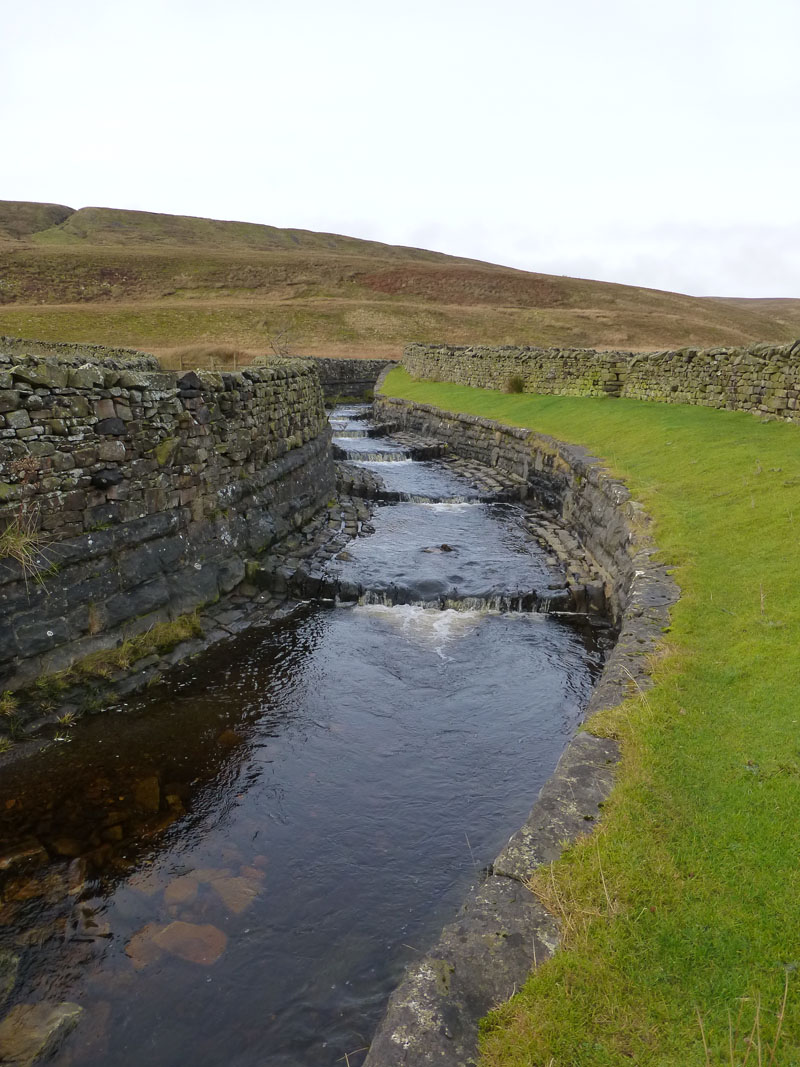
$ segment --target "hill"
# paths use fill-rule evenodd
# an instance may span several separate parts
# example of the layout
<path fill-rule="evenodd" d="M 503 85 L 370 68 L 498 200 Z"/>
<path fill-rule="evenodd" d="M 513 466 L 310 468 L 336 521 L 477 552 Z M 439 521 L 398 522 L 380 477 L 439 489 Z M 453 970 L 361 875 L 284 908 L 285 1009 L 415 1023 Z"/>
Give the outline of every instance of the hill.
<path fill-rule="evenodd" d="M 179 348 L 200 346 L 254 353 L 268 350 L 278 337 L 295 352 L 322 355 L 396 356 L 410 340 L 470 343 L 568 345 L 638 349 L 791 340 L 800 334 L 800 301 L 764 301 L 693 297 L 644 288 L 527 272 L 425 250 L 297 229 L 93 207 L 74 210 L 65 206 L 0 201 L 0 333 L 50 340 L 87 341 L 145 348 L 169 360 Z"/>

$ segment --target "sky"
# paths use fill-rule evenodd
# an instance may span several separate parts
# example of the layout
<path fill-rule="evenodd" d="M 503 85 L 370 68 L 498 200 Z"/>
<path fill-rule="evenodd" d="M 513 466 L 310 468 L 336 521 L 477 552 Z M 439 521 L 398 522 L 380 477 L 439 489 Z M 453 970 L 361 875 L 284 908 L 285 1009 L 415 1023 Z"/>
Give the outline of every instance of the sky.
<path fill-rule="evenodd" d="M 535 271 L 615 281 L 700 295 L 800 297 L 800 0 L 408 0 L 392 4 L 376 0 L 70 0 L 0 0 L 0 198 L 157 211 L 320 230 L 444 251 Z"/>

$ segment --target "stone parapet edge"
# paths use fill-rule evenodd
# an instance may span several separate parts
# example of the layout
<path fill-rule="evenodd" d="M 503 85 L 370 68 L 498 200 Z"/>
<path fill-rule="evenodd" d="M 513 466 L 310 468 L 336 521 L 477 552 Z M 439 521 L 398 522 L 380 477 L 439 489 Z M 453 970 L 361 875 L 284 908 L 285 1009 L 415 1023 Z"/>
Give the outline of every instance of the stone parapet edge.
<path fill-rule="evenodd" d="M 560 856 L 564 846 L 591 831 L 613 786 L 619 747 L 615 742 L 581 731 L 569 742 L 552 776 L 544 785 L 524 825 L 512 837 L 496 859 L 487 877 L 471 889 L 455 921 L 444 928 L 437 942 L 423 958 L 411 965 L 390 999 L 365 1061 L 365 1067 L 468 1067 L 477 1063 L 478 1020 L 521 988 L 531 970 L 551 957 L 561 940 L 558 923 L 526 885 L 535 868 Z M 427 406 L 380 396 L 375 408 L 390 421 L 425 427 L 430 435 L 446 421 L 450 429 L 449 448 L 458 453 L 458 432 L 481 431 L 557 453 L 562 464 L 572 468 L 578 483 L 591 484 L 611 501 L 621 520 L 613 527 L 630 563 L 624 573 L 608 574 L 611 582 L 628 586 L 616 590 L 620 633 L 586 708 L 585 717 L 615 705 L 634 688 L 646 689 L 651 683 L 647 662 L 657 649 L 680 590 L 662 565 L 654 561 L 655 546 L 648 532 L 649 520 L 621 483 L 584 449 L 485 419 L 449 413 Z M 579 510 L 580 497 L 559 491 L 553 497 Z M 486 458 L 500 466 L 502 448 Z M 591 532 L 592 516 L 584 516 L 583 531 Z"/>

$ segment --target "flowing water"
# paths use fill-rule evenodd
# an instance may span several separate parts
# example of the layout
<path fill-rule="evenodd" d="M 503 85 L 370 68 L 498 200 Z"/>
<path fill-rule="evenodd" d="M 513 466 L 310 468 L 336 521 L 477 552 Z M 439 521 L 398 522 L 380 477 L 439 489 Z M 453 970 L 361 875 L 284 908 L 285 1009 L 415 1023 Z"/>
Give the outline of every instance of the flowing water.
<path fill-rule="evenodd" d="M 67 739 L 5 769 L 0 784 L 0 827 L 4 842 L 30 852 L 30 860 L 6 874 L 0 918 L 0 949 L 13 952 L 20 965 L 10 1004 L 72 1000 L 84 1009 L 79 1023 L 57 1051 L 54 1063 L 82 1065 L 259 1065 L 295 1067 L 357 1066 L 401 970 L 453 915 L 462 896 L 522 820 L 577 723 L 602 657 L 593 631 L 530 612 L 491 612 L 486 605 L 558 580 L 524 530 L 520 509 L 474 502 L 476 491 L 438 465 L 374 460 L 399 450 L 390 439 L 341 436 L 336 443 L 369 442 L 371 470 L 392 469 L 393 484 L 418 501 L 377 507 L 373 534 L 356 540 L 330 568 L 374 589 L 378 603 L 344 606 L 310 602 L 291 618 L 238 636 L 177 670 L 165 685 L 120 708 L 63 728 Z M 333 416 L 335 431 L 370 432 L 361 409 L 344 409 Z"/>

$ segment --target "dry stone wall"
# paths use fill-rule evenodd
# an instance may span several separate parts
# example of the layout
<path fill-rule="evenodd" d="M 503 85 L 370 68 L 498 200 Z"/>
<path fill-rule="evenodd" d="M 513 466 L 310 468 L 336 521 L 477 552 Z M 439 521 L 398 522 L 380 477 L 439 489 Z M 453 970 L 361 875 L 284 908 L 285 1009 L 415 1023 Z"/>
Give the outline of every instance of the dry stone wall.
<path fill-rule="evenodd" d="M 785 345 L 757 344 L 741 347 L 689 348 L 640 354 L 620 351 L 600 352 L 588 349 L 550 349 L 516 346 L 457 346 L 412 344 L 405 349 L 403 363 L 413 377 L 504 390 L 515 384 L 525 392 L 563 395 L 616 396 L 748 411 L 759 415 L 797 421 L 800 396 L 800 340 Z"/>
<path fill-rule="evenodd" d="M 90 653 L 213 600 L 234 588 L 245 576 L 246 564 L 305 521 L 334 495 L 334 471 L 322 392 L 313 365 L 306 361 L 282 361 L 237 373 L 161 371 L 155 358 L 136 353 L 66 346 L 57 358 L 27 353 L 0 338 L 0 530 L 36 530 L 34 577 L 10 555 L 0 559 L 0 690 L 24 685 L 40 674 L 59 670 Z"/>

